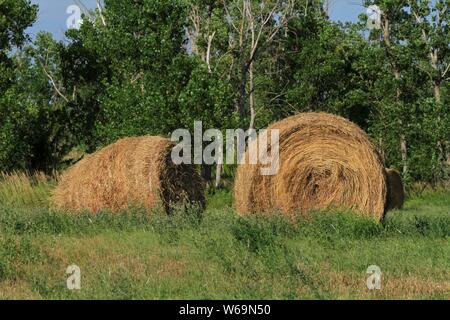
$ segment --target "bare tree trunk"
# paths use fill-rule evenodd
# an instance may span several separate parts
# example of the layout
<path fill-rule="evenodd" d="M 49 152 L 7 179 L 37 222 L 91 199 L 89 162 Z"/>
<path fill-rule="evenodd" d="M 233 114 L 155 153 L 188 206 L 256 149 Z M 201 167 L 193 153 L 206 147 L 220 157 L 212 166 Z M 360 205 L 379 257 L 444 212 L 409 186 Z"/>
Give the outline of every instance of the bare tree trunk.
<path fill-rule="evenodd" d="M 408 146 L 405 134 L 401 132 L 400 137 L 400 147 L 401 155 L 403 170 L 402 169 L 404 176 L 408 171 Z M 400 127 L 402 124 L 403 123 L 400 123 Z"/>
<path fill-rule="evenodd" d="M 211 48 L 213 39 L 215 35 L 215 31 L 210 35 L 208 37 L 208 41 L 205 61 L 207 65 L 208 69 L 208 71 L 211 75 L 212 72 L 210 60 L 211 56 Z"/>
<path fill-rule="evenodd" d="M 106 21 L 103 14 L 103 9 L 101 5 L 99 0 L 96 1 L 98 11 L 102 22 L 103 26 L 106 26 Z"/>
<path fill-rule="evenodd" d="M 403 176 L 408 172 L 408 167 L 407 163 L 408 159 L 408 148 L 405 134 L 401 131 L 399 135 L 400 149 L 401 156 L 403 169 Z M 390 22 L 387 16 L 385 16 L 383 26 L 383 35 L 384 40 L 387 50 L 387 54 L 389 55 L 392 48 L 390 33 Z M 401 96 L 402 92 L 399 86 L 399 81 L 401 77 L 401 74 L 399 69 L 395 62 L 395 58 L 392 69 L 392 72 L 396 80 L 396 101 L 399 105 L 401 101 Z M 402 128 L 402 122 L 400 119 L 399 127 Z"/>
<path fill-rule="evenodd" d="M 247 66 L 246 62 L 242 62 L 241 69 L 241 80 L 240 87 L 239 106 L 238 104 L 239 110 L 240 120 L 243 122 L 245 115 L 245 108 L 246 94 L 247 74 Z"/>
<path fill-rule="evenodd" d="M 380 137 L 379 140 L 379 152 L 383 165 L 386 166 L 386 161 L 384 149 L 384 141 L 382 137 Z"/>
<path fill-rule="evenodd" d="M 238 105 L 240 120 L 240 124 L 242 128 L 244 128 L 243 123 L 244 123 L 245 111 L 246 92 L 247 76 L 247 63 L 244 56 L 245 53 L 244 44 L 246 38 L 245 33 L 245 20 L 242 16 L 239 29 L 235 28 L 238 30 L 239 40 L 239 54 L 241 67 L 240 92 Z M 246 4 L 245 0 L 244 0 L 243 5 L 242 12 L 245 12 Z"/>
<path fill-rule="evenodd" d="M 255 125 L 256 113 L 255 105 L 254 84 L 253 63 L 251 63 L 249 67 L 249 86 L 250 90 L 249 95 L 249 100 L 250 118 L 250 122 L 249 129 L 254 129 Z"/>
<path fill-rule="evenodd" d="M 212 42 L 214 38 L 215 34 L 215 30 L 211 35 L 208 36 L 207 42 L 207 46 L 205 60 L 206 63 L 208 68 L 208 73 L 210 74 L 212 73 L 211 60 L 211 54 Z M 219 187 L 221 182 L 222 164 L 218 161 L 219 159 L 216 160 L 215 182 L 215 187 L 217 188 Z M 209 169 L 209 175 L 207 181 L 211 181 L 211 166 Z"/>
<path fill-rule="evenodd" d="M 221 177 L 223 165 L 218 163 L 216 165 L 215 185 L 215 188 L 218 189 L 221 185 Z"/>
<path fill-rule="evenodd" d="M 442 99 L 441 101 L 441 87 L 440 83 L 437 83 L 437 81 L 434 85 L 434 96 L 437 103 L 441 103 Z"/>
<path fill-rule="evenodd" d="M 408 171 L 408 147 L 406 137 L 402 130 L 401 128 L 400 139 L 400 147 L 401 155 L 403 170 L 402 169 L 404 178 L 405 177 Z M 396 68 L 394 68 L 394 75 L 397 82 L 400 80 L 401 74 L 400 76 L 400 71 Z M 401 95 L 401 89 L 397 87 L 396 97 L 397 103 L 400 103 Z M 400 126 L 398 127 L 402 128 L 403 127 L 403 123 L 400 119 Z M 398 82 L 397 85 L 398 87 Z"/>
<path fill-rule="evenodd" d="M 441 174 L 443 175 L 445 174 L 445 170 L 448 165 L 450 165 L 450 154 L 448 151 L 448 146 L 449 142 L 444 139 L 440 138 L 437 143 L 439 154 L 439 161 L 441 168 Z M 435 81 L 433 89 L 434 89 L 434 94 L 435 100 L 439 105 L 441 102 L 441 86 L 439 82 Z M 438 120 L 440 123 L 441 118 L 442 117 L 438 116 Z"/>
<path fill-rule="evenodd" d="M 402 158 L 403 170 L 403 174 L 404 176 L 407 174 L 408 170 L 407 159 L 408 161 L 407 146 L 407 142 L 405 137 L 402 133 L 400 136 L 401 158 Z"/>

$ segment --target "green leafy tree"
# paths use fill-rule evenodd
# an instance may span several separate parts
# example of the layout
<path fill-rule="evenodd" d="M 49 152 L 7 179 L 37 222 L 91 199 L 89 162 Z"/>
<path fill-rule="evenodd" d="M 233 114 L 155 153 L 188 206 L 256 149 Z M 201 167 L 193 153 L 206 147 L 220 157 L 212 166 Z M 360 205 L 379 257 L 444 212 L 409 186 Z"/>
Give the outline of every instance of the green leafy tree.
<path fill-rule="evenodd" d="M 315 15 L 294 19 L 289 27 L 288 37 L 284 39 L 286 53 L 282 61 L 283 73 L 279 80 L 274 94 L 277 98 L 278 117 L 285 117 L 297 112 L 322 111 L 339 114 L 348 118 L 367 129 L 369 116 L 375 107 L 373 101 L 377 98 L 370 95 L 369 90 L 378 77 L 380 52 L 369 46 L 366 40 L 352 27 L 346 27 L 327 20 L 319 11 Z"/>
<path fill-rule="evenodd" d="M 448 18 L 445 14 L 445 6 L 443 1 L 423 1 L 382 0 L 378 1 L 366 1 L 367 5 L 372 4 L 378 5 L 382 9 L 381 29 L 372 30 L 370 37 L 373 46 L 379 46 L 385 52 L 382 58 L 385 70 L 390 71 L 390 76 L 385 73 L 378 79 L 376 91 L 385 93 L 377 112 L 373 114 L 371 131 L 380 137 L 380 147 L 387 153 L 387 164 L 403 168 L 403 176 L 408 179 L 436 182 L 444 178 L 446 122 L 448 127 L 448 118 L 440 94 L 442 83 L 445 87 L 445 71 L 448 59 Z"/>
<path fill-rule="evenodd" d="M 24 133 L 23 131 L 28 124 L 21 105 L 17 103 L 18 88 L 16 84 L 17 76 L 16 77 L 17 66 L 14 60 L 12 50 L 18 50 L 26 42 L 27 38 L 24 31 L 28 27 L 35 21 L 37 12 L 37 6 L 31 4 L 30 1 L 22 0 L 2 0 L 0 3 L 0 170 L 4 170 L 16 168 L 27 168 L 28 164 L 25 159 L 28 152 L 26 145 L 21 138 Z"/>
<path fill-rule="evenodd" d="M 179 110 L 180 93 L 189 81 L 194 63 L 186 54 L 185 41 L 185 27 L 187 19 L 187 6 L 183 1 L 171 0 L 131 2 L 123 0 L 106 1 L 100 17 L 93 21 L 85 20 L 80 30 L 73 30 L 68 33 L 70 43 L 63 51 L 63 71 L 65 85 L 71 91 L 75 90 L 74 106 L 83 111 L 81 118 L 87 119 L 86 136 L 90 137 L 92 147 L 113 141 L 124 136 L 150 134 L 168 134 L 183 122 Z"/>
<path fill-rule="evenodd" d="M 449 116 L 450 110 L 448 91 L 444 90 L 448 85 L 450 77 L 450 29 L 449 25 L 450 11 L 450 2 L 447 0 L 438 0 L 434 1 L 424 0 L 408 1 L 409 6 L 410 24 L 411 22 L 408 45 L 416 53 L 414 63 L 417 71 L 425 75 L 428 80 L 429 93 L 425 99 L 423 99 L 422 104 L 427 105 L 432 105 L 431 111 L 431 115 L 434 119 L 432 128 L 429 128 L 436 141 L 439 161 L 439 177 L 443 178 L 448 174 L 447 161 L 450 146 L 448 142 L 450 138 L 449 130 L 450 120 Z"/>

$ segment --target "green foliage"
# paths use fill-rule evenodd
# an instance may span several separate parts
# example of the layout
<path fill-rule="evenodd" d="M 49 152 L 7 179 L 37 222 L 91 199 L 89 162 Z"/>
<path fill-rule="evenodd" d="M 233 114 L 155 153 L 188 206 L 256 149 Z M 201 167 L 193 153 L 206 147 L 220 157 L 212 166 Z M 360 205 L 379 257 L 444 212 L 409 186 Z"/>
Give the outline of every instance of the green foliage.
<path fill-rule="evenodd" d="M 4 160 L 0 162 L 5 170 L 15 168 L 30 170 L 37 170 L 49 172 L 57 168 L 63 156 L 69 151 L 75 140 L 72 128 L 72 111 L 66 100 L 58 90 L 60 74 L 60 58 L 58 53 L 61 45 L 55 42 L 49 33 L 39 33 L 32 46 L 28 46 L 15 55 L 16 73 L 15 83 L 6 93 L 8 100 L 4 107 L 5 116 L 4 122 L 13 125 L 2 127 L 8 137 L 0 142 L 0 150 L 4 150 L 1 154 Z"/>
<path fill-rule="evenodd" d="M 375 110 L 370 91 L 372 83 L 380 76 L 379 64 L 377 61 L 379 54 L 376 48 L 371 48 L 354 27 L 345 27 L 323 19 L 319 16 L 312 16 L 309 21 L 301 18 L 294 19 L 289 27 L 288 38 L 283 39 L 287 51 L 284 62 L 285 70 L 282 78 L 278 83 L 279 87 L 278 91 L 286 90 L 286 95 L 277 101 L 280 109 L 278 116 L 282 118 L 295 112 L 322 111 L 339 114 L 348 118 L 357 123 L 365 129 L 368 125 L 368 118 Z M 286 108 L 287 104 L 291 108 Z"/>
<path fill-rule="evenodd" d="M 12 80 L 14 77 L 14 68 L 9 55 L 11 49 L 21 47 L 28 37 L 24 32 L 35 20 L 37 15 L 37 6 L 31 4 L 30 0 L 4 0 L 0 2 L 0 92 L 3 92 L 10 85 Z"/>
<path fill-rule="evenodd" d="M 420 180 L 436 184 L 448 178 L 447 148 L 449 119 L 447 105 L 441 102 L 449 100 L 445 88 L 449 83 L 442 76 L 446 74 L 445 69 L 450 64 L 449 55 L 448 10 L 444 10 L 443 1 L 425 1 L 381 0 L 379 1 L 366 1 L 366 5 L 377 4 L 383 12 L 380 29 L 371 31 L 370 38 L 383 49 L 384 53 L 381 57 L 383 62 L 384 76 L 377 79 L 378 85 L 373 89 L 386 94 L 378 99 L 378 112 L 371 115 L 372 124 L 370 129 L 374 136 L 378 138 L 380 147 L 385 153 L 387 165 L 403 169 L 404 178 L 408 182 Z M 404 150 L 400 151 L 403 143 Z"/>
<path fill-rule="evenodd" d="M 110 78 L 105 90 L 105 95 L 100 100 L 102 107 L 102 119 L 99 123 L 99 134 L 109 141 L 113 140 L 119 136 L 129 135 L 156 134 L 168 134 L 179 126 L 178 109 L 178 95 L 189 79 L 190 63 L 189 58 L 184 56 L 183 42 L 185 37 L 183 28 L 187 9 L 184 3 L 180 1 L 145 1 L 141 3 L 135 3 L 124 1 L 106 1 L 106 12 L 107 26 L 94 38 L 95 45 L 102 44 L 102 48 L 97 47 L 98 55 L 104 55 L 106 49 L 106 54 L 112 62 L 110 71 Z"/>
<path fill-rule="evenodd" d="M 223 129 L 235 127 L 237 122 L 233 114 L 234 110 L 233 102 L 234 100 L 234 93 L 231 85 L 219 78 L 217 74 L 208 72 L 206 65 L 196 59 L 195 64 L 190 75 L 189 81 L 183 89 L 179 97 L 178 102 L 180 106 L 180 123 L 186 128 L 192 128 L 195 121 L 203 121 L 203 128 L 216 128 Z"/>
<path fill-rule="evenodd" d="M 365 5 L 378 5 L 383 12 L 380 29 L 367 30 L 365 14 L 358 23 L 341 24 L 330 21 L 323 9 L 322 1 L 302 0 L 287 4 L 281 1 L 267 1 L 264 7 L 256 1 L 243 1 L 151 0 L 133 2 L 122 0 L 106 1 L 101 15 L 96 11 L 91 22 L 86 17 L 80 29 L 66 31 L 67 42 L 55 42 L 49 34 L 38 34 L 32 45 L 21 48 L 27 39 L 23 30 L 34 21 L 37 8 L 26 1 L 2 1 L 0 11 L 9 18 L 0 20 L 0 91 L 0 170 L 24 169 L 50 172 L 66 165 L 62 160 L 72 149 L 90 152 L 121 137 L 147 134 L 169 136 L 174 129 L 185 128 L 192 129 L 194 121 L 202 121 L 205 128 L 263 128 L 272 122 L 298 112 L 323 111 L 341 115 L 355 122 L 370 134 L 381 153 L 386 166 L 400 169 L 407 185 L 421 180 L 435 185 L 448 180 L 450 170 L 447 159 L 450 155 L 449 37 L 448 26 L 449 10 L 445 10 L 446 1 L 366 0 Z"/>
<path fill-rule="evenodd" d="M 28 152 L 26 143 L 22 141 L 23 127 L 27 121 L 24 116 L 23 106 L 18 105 L 17 101 L 17 97 L 21 92 L 17 92 L 16 82 L 18 70 L 17 65 L 11 56 L 11 50 L 20 48 L 28 38 L 24 31 L 28 27 L 35 21 L 37 13 L 37 5 L 31 5 L 30 1 L 24 0 L 6 0 L 0 2 L 0 116 L 0 170 L 9 169 L 16 167 L 23 168 L 26 166 L 23 160 Z"/>

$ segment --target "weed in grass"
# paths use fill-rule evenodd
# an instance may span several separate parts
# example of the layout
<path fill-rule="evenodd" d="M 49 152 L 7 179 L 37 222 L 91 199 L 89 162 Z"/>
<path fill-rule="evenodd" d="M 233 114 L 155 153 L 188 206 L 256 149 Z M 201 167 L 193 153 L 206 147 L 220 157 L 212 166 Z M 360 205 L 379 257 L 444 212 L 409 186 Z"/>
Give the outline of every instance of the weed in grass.
<path fill-rule="evenodd" d="M 278 241 L 283 237 L 291 237 L 297 233 L 297 226 L 286 218 L 280 215 L 272 215 L 274 216 L 248 217 L 242 217 L 237 219 L 231 230 L 235 238 L 246 245 L 251 252 L 257 252 L 261 249 L 267 247 L 276 247 L 282 244 Z"/>

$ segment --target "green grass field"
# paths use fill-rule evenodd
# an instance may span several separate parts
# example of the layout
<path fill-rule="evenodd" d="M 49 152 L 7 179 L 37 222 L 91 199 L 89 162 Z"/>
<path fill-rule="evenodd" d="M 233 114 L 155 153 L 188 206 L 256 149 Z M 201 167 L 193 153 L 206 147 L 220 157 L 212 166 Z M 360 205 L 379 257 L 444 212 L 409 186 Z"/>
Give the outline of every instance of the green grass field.
<path fill-rule="evenodd" d="M 82 214 L 75 215 L 53 212 L 47 208 L 46 196 L 52 186 L 36 179 L 30 189 L 0 183 L 0 299 L 271 299 L 448 299 L 450 295 L 450 192 L 428 192 L 408 200 L 404 210 L 390 212 L 382 225 L 350 213 L 317 213 L 301 219 L 294 224 L 282 218 L 241 218 L 233 211 L 230 192 L 223 191 L 209 197 L 209 206 L 201 219 L 195 210 L 183 215 L 177 214 L 170 218 L 156 211 L 150 219 L 142 209 L 132 209 L 121 214 L 102 213 L 97 215 Z M 382 272 L 381 290 L 369 290 L 366 285 L 368 265 L 378 265 Z M 66 268 L 73 263 L 81 268 L 81 290 L 68 290 Z"/>

